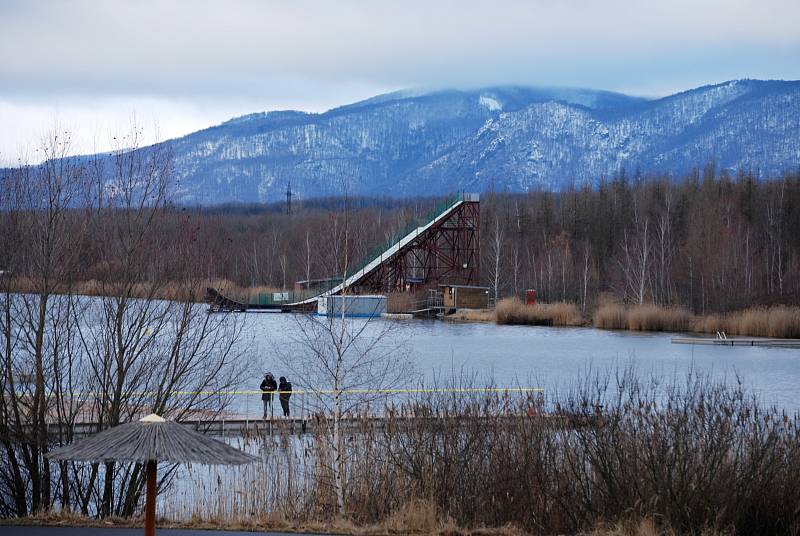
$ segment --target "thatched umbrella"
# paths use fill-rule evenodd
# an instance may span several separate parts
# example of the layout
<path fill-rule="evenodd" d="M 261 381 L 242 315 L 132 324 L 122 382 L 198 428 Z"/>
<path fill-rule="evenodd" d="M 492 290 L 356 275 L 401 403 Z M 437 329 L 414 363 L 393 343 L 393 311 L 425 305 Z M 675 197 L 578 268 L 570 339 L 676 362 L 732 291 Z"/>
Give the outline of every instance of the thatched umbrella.
<path fill-rule="evenodd" d="M 155 414 L 151 414 L 135 422 L 128 423 L 117 426 L 50 452 L 47 457 L 54 460 L 70 460 L 100 463 L 107 462 L 133 462 L 146 464 L 147 472 L 147 481 L 145 515 L 145 536 L 155 535 L 156 462 L 187 463 L 196 463 L 208 465 L 237 465 L 255 461 L 257 458 L 221 442 L 189 429 L 176 422 L 166 420 Z"/>

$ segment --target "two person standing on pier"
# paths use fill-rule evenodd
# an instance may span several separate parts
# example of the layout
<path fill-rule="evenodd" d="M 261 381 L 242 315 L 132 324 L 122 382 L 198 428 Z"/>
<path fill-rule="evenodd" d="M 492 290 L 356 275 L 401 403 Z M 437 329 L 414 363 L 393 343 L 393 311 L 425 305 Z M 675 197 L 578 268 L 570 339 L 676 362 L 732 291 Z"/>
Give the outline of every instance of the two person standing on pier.
<path fill-rule="evenodd" d="M 280 383 L 276 382 L 271 372 L 267 372 L 260 386 L 262 392 L 263 414 L 264 419 L 271 415 L 273 395 L 277 389 L 284 417 L 290 417 L 289 402 L 292 390 L 292 384 L 285 379 L 282 375 L 279 379 Z"/>

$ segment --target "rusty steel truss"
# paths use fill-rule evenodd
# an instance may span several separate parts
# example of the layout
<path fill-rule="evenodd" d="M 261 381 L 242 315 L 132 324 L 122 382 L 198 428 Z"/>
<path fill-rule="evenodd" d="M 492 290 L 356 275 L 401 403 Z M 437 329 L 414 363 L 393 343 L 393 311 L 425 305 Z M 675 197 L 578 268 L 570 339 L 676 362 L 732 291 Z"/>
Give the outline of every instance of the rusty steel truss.
<path fill-rule="evenodd" d="M 411 291 L 445 284 L 478 285 L 480 277 L 480 207 L 478 195 L 464 193 L 461 198 L 439 218 L 383 261 L 375 268 L 349 286 L 348 290 L 357 294 Z"/>

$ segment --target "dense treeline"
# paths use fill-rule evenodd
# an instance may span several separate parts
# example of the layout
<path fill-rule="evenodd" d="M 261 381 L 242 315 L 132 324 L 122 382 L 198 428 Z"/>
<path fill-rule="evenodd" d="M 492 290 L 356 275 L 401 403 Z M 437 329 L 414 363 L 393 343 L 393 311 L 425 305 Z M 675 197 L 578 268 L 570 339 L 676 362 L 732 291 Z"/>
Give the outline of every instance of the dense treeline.
<path fill-rule="evenodd" d="M 796 173 L 774 180 L 759 181 L 753 174 L 717 174 L 711 165 L 676 182 L 663 177 L 620 176 L 591 188 L 571 189 L 560 194 L 536 193 L 523 197 L 491 196 L 483 203 L 484 259 L 499 260 L 498 294 L 516 293 L 525 288 L 537 288 L 545 301 L 575 301 L 586 309 L 604 292 L 626 302 L 680 305 L 700 314 L 741 308 L 756 304 L 797 303 L 800 298 L 800 178 Z M 483 272 L 493 284 L 492 262 L 488 262 Z"/>
<path fill-rule="evenodd" d="M 576 303 L 585 311 L 592 311 L 605 293 L 623 302 L 680 305 L 700 314 L 744 308 L 755 304 L 800 303 L 800 176 L 793 174 L 774 180 L 759 180 L 749 172 L 731 176 L 710 167 L 676 181 L 661 177 L 618 176 L 611 181 L 559 193 L 535 192 L 524 195 L 484 192 L 481 203 L 482 278 L 499 297 L 522 294 L 525 289 L 536 289 L 544 302 L 567 301 Z M 403 202 L 377 201 L 358 204 L 352 200 L 338 199 L 320 205 L 296 206 L 289 216 L 280 204 L 250 214 L 182 209 L 185 221 L 193 221 L 192 239 L 204 243 L 208 278 L 228 279 L 241 286 L 290 287 L 295 280 L 341 275 L 344 243 L 347 236 L 348 267 L 362 259 L 375 245 L 398 238 L 411 221 L 423 222 L 436 200 L 420 199 Z M 179 240 L 181 233 L 175 228 L 174 239 Z"/>
<path fill-rule="evenodd" d="M 701 315 L 759 305 L 800 304 L 800 175 L 795 173 L 764 181 L 752 173 L 719 173 L 710 165 L 678 180 L 621 173 L 613 179 L 559 193 L 535 192 L 527 194 L 483 193 L 481 204 L 482 281 L 499 297 L 522 294 L 526 289 L 536 289 L 544 302 L 566 301 L 576 303 L 585 312 L 593 312 L 605 294 L 625 303 L 679 305 Z M 151 248 L 159 278 L 180 280 L 190 263 L 193 272 L 210 280 L 225 280 L 237 286 L 291 289 L 294 281 L 337 276 L 362 261 L 377 245 L 397 239 L 410 224 L 424 222 L 437 199 L 388 200 L 343 198 L 295 202 L 289 215 L 284 205 L 232 205 L 206 208 L 165 206 L 153 214 L 159 244 Z M 85 283 L 110 277 L 123 261 L 99 254 L 109 227 L 118 223 L 119 214 L 108 208 L 97 221 L 106 222 L 86 229 L 79 250 L 80 279 Z M 0 266 L 14 270 L 4 248 L 0 255 Z M 83 288 L 92 294 L 96 287 L 90 283 Z M 74 210 L 73 218 L 80 219 L 80 211 Z"/>

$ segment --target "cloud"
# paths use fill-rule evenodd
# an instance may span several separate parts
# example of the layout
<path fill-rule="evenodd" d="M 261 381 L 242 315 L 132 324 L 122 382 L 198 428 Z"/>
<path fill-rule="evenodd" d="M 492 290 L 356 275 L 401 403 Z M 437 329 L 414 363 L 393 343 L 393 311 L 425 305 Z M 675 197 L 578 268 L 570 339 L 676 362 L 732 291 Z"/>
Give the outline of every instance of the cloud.
<path fill-rule="evenodd" d="M 800 4 L 794 0 L 611 0 L 603 1 L 577 0 L 406 0 L 402 1 L 324 0 L 146 0 L 35 2 L 0 0 L 0 99 L 16 107 L 77 107 L 88 99 L 103 101 L 103 107 L 139 100 L 183 103 L 191 110 L 257 111 L 271 105 L 313 110 L 396 88 L 521 84 L 578 86 L 656 94 L 736 77 L 800 78 L 800 34 L 796 30 Z M 246 110 L 230 102 L 255 107 Z"/>

